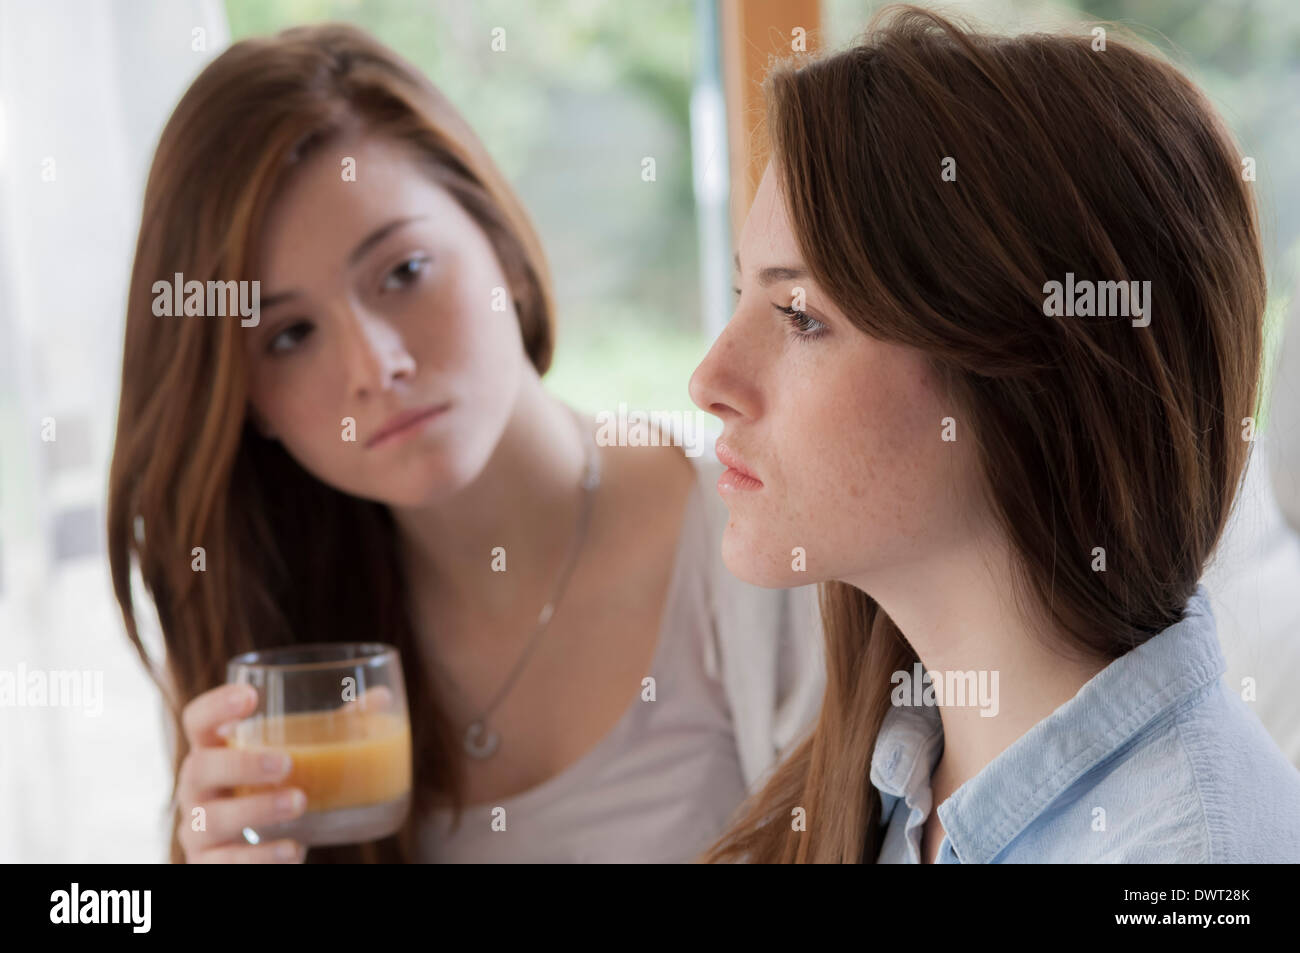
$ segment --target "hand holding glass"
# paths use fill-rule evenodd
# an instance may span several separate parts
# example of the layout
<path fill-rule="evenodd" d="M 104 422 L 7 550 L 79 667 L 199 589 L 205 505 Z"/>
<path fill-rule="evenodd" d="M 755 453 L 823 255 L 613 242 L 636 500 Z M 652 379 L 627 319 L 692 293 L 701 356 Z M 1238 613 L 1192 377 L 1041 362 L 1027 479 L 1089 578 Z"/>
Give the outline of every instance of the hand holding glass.
<path fill-rule="evenodd" d="M 291 838 L 309 846 L 367 842 L 388 836 L 399 830 L 409 811 L 412 776 L 412 755 L 408 711 L 399 656 L 394 647 L 377 643 L 316 643 L 246 653 L 229 661 L 227 683 L 251 684 L 258 692 L 258 707 L 251 716 L 235 724 L 226 744 L 231 747 L 288 753 L 292 760 L 290 772 L 276 787 L 299 787 L 307 796 L 306 813 L 291 821 L 242 831 L 247 842 L 255 844 L 268 839 Z M 267 786 L 236 786 L 236 797 L 268 790 Z"/>

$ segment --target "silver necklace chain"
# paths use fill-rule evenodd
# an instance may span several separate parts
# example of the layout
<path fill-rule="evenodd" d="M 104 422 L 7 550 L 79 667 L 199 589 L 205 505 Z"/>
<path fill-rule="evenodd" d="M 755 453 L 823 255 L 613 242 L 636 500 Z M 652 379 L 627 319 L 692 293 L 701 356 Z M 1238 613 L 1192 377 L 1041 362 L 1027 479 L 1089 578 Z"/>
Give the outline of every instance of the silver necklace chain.
<path fill-rule="evenodd" d="M 590 518 L 594 493 L 600 482 L 599 459 L 592 441 L 583 427 L 585 465 L 581 485 L 583 490 L 575 537 L 564 566 L 556 580 L 549 598 L 540 611 L 532 636 L 510 674 L 489 705 L 466 728 L 463 738 L 463 747 L 468 755 L 479 760 L 491 757 L 500 747 L 500 733 L 488 726 L 488 719 L 508 694 L 549 624 L 556 608 L 564 593 L 584 543 Z"/>

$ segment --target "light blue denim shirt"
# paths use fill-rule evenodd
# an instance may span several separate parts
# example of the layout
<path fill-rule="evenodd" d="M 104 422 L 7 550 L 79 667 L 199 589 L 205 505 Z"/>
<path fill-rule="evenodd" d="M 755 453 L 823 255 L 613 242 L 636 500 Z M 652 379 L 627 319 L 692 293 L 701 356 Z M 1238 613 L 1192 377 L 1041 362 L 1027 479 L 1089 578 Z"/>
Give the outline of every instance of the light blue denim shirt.
<path fill-rule="evenodd" d="M 1182 620 L 1118 659 L 1087 682 L 1074 697 L 1028 731 L 937 807 L 945 833 L 939 848 L 939 863 L 1194 862 L 1300 862 L 1300 772 L 1285 759 L 1253 711 L 1220 680 L 1225 668 L 1205 587 L 1200 585 Z M 877 863 L 920 863 L 920 837 L 931 806 L 930 777 L 943 749 L 943 729 L 936 706 L 892 707 L 886 716 L 873 753 L 870 779 L 880 793 L 885 834 Z"/>

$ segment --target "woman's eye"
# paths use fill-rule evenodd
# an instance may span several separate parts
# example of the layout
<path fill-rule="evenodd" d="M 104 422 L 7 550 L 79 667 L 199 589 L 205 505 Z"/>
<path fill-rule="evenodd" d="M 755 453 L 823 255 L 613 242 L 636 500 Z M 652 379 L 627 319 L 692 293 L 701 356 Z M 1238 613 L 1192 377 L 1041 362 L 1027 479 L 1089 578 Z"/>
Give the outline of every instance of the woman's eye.
<path fill-rule="evenodd" d="M 287 352 L 295 348 L 299 341 L 308 336 L 313 328 L 310 322 L 304 321 L 298 321 L 273 336 L 268 343 L 267 352 L 273 354 Z"/>
<path fill-rule="evenodd" d="M 427 265 L 427 258 L 417 256 L 406 260 L 391 271 L 386 277 L 384 283 L 384 290 L 396 290 L 411 285 Z"/>
<path fill-rule="evenodd" d="M 797 310 L 792 307 L 785 307 L 774 305 L 776 310 L 787 316 L 795 337 L 802 339 L 816 338 L 826 330 L 826 325 L 802 311 Z"/>

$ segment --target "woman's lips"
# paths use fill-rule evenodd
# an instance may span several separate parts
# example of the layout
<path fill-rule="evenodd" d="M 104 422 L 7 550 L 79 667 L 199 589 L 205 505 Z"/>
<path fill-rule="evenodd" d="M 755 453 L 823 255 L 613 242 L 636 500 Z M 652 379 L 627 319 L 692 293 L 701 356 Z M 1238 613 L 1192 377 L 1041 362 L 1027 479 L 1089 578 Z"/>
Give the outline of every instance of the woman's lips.
<path fill-rule="evenodd" d="M 738 491 L 751 491 L 761 489 L 763 484 L 734 451 L 719 441 L 715 446 L 715 451 L 718 458 L 727 468 L 720 477 L 717 485 L 719 492 Z"/>
<path fill-rule="evenodd" d="M 451 406 L 449 402 L 425 408 L 410 410 L 397 415 L 389 420 L 365 445 L 368 450 L 391 443 L 416 433 L 422 425 L 445 412 Z"/>

